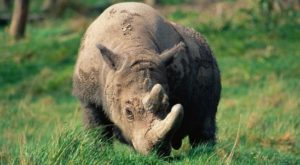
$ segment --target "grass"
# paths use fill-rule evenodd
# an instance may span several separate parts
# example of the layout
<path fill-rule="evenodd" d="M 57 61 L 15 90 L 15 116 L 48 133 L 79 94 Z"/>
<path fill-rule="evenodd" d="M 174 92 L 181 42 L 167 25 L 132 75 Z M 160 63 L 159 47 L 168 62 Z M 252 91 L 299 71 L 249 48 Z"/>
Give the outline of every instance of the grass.
<path fill-rule="evenodd" d="M 199 20 L 199 24 L 193 23 L 205 16 L 205 12 L 199 14 L 178 9 L 177 11 L 168 13 L 167 17 L 172 20 L 193 27 L 204 34 L 215 54 L 222 72 L 222 97 L 217 115 L 218 135 L 218 143 L 214 149 L 204 145 L 191 150 L 186 138 L 181 150 L 174 150 L 170 158 L 162 159 L 152 155 L 146 157 L 135 153 L 132 149 L 117 142 L 110 144 L 97 136 L 99 130 L 87 131 L 82 128 L 81 113 L 78 101 L 71 94 L 71 78 L 81 37 L 91 18 L 84 18 L 76 16 L 66 19 L 51 20 L 28 25 L 27 38 L 15 43 L 11 42 L 4 27 L 0 28 L 0 164 L 200 164 L 254 164 L 300 164 L 300 113 L 299 109 L 300 73 L 300 44 L 299 21 L 292 21 L 282 24 L 271 30 L 265 29 L 263 23 L 249 21 L 248 17 L 235 17 L 232 22 L 216 18 L 208 20 Z"/>

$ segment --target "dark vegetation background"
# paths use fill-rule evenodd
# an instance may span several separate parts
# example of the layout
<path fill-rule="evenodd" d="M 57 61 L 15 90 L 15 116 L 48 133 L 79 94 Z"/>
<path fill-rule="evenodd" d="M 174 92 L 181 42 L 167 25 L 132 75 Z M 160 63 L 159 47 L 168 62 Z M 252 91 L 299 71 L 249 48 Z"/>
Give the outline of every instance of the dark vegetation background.
<path fill-rule="evenodd" d="M 218 131 L 218 142 L 214 150 L 207 146 L 200 146 L 194 149 L 190 149 L 187 139 L 180 150 L 172 152 L 172 157 L 166 160 L 151 156 L 145 157 L 136 153 L 130 148 L 115 141 L 113 148 L 97 137 L 97 133 L 93 131 L 85 131 L 82 126 L 81 115 L 79 104 L 71 94 L 72 80 L 72 74 L 81 38 L 88 25 L 108 6 L 117 1 L 93 0 L 78 1 L 57 0 L 54 6 L 46 6 L 45 1 L 31 0 L 25 38 L 18 40 L 12 39 L 8 33 L 12 5 L 4 6 L 3 1 L 0 5 L 0 158 L 0 164 L 180 164 L 300 164 L 300 111 L 299 107 L 300 99 L 300 0 L 162 0 L 153 6 L 158 10 L 168 19 L 193 28 L 202 33 L 207 39 L 219 63 L 222 74 L 222 97 L 217 115 Z"/>

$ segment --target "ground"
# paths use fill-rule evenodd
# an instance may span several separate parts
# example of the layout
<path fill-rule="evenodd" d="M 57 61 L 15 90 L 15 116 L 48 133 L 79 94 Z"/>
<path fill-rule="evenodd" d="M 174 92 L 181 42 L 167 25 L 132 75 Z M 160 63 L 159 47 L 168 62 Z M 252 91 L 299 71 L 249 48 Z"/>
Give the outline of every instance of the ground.
<path fill-rule="evenodd" d="M 0 164 L 138 164 L 199 164 L 262 164 L 300 164 L 300 113 L 299 109 L 300 83 L 300 37 L 299 12 L 292 16 L 281 16 L 274 22 L 267 21 L 249 4 L 231 1 L 224 1 L 220 3 L 206 4 L 207 7 L 198 8 L 193 5 L 177 5 L 158 7 L 168 19 L 196 29 L 206 37 L 218 61 L 222 76 L 222 82 L 223 86 L 221 100 L 217 115 L 218 141 L 215 149 L 204 145 L 191 150 L 186 138 L 180 150 L 173 150 L 170 158 L 162 159 L 152 155 L 146 157 L 138 154 L 128 147 L 117 142 L 112 146 L 97 137 L 97 131 L 87 131 L 83 129 L 79 102 L 71 95 L 72 79 L 72 74 L 81 38 L 87 26 L 95 17 L 85 17 L 74 14 L 69 14 L 61 19 L 54 19 L 28 24 L 26 39 L 16 42 L 11 41 L 7 33 L 7 27 L 0 27 L 0 159 Z"/>

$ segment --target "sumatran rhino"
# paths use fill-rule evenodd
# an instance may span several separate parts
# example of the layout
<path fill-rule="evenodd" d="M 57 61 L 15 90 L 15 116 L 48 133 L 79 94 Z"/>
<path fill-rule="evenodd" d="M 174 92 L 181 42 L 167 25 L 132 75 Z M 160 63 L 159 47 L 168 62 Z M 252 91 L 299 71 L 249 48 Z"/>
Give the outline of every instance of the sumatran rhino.
<path fill-rule="evenodd" d="M 73 93 L 79 99 L 83 109 L 85 122 L 90 127 L 102 126 L 104 136 L 109 139 L 114 136 L 124 142 L 133 146 L 135 150 L 143 154 L 147 154 L 154 149 L 160 154 L 169 155 L 172 147 L 178 149 L 181 145 L 182 139 L 187 135 L 192 146 L 202 143 L 214 142 L 216 129 L 215 118 L 221 90 L 220 75 L 217 64 L 208 45 L 201 35 L 193 30 L 167 21 L 153 8 L 141 3 L 128 2 L 116 4 L 106 9 L 88 28 L 82 40 L 73 78 Z"/>

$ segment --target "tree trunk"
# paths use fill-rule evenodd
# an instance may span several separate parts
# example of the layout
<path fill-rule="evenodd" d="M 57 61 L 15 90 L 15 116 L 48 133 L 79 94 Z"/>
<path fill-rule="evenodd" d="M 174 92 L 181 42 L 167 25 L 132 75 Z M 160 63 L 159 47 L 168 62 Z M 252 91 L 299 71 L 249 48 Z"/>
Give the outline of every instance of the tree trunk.
<path fill-rule="evenodd" d="M 15 39 L 19 39 L 24 37 L 25 30 L 26 26 L 28 12 L 29 0 L 15 0 L 14 3 L 14 7 L 12 19 L 9 31 L 10 35 Z"/>

